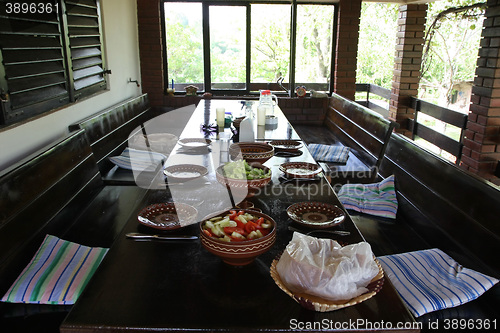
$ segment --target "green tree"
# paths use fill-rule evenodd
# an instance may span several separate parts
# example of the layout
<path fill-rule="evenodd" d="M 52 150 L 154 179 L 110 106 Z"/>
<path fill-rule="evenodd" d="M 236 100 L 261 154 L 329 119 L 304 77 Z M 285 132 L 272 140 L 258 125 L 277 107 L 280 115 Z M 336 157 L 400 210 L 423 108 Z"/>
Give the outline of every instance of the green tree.
<path fill-rule="evenodd" d="M 459 82 L 473 80 L 475 74 L 476 62 L 482 27 L 483 13 L 483 2 L 475 0 L 449 0 L 430 3 L 428 11 L 426 37 L 422 69 L 422 74 L 419 92 L 419 97 L 428 99 L 432 102 L 448 107 L 450 103 L 454 85 Z"/>
<path fill-rule="evenodd" d="M 371 3 L 363 2 L 361 12 L 358 49 L 356 78 L 356 82 L 361 83 L 372 83 L 387 88 L 391 88 L 393 75 L 395 47 L 397 27 L 398 10 L 398 6 L 393 4 Z"/>
<path fill-rule="evenodd" d="M 169 77 L 180 83 L 190 83 L 203 82 L 203 58 L 201 21 L 189 22 L 188 18 L 181 12 L 167 11 L 166 20 L 166 25 L 167 29 L 166 34 L 167 56 Z"/>
<path fill-rule="evenodd" d="M 288 78 L 290 54 L 289 50 L 290 42 L 290 6 L 286 5 L 252 5 L 251 58 L 252 56 L 251 77 L 251 82 L 274 82 L 281 76 Z"/>

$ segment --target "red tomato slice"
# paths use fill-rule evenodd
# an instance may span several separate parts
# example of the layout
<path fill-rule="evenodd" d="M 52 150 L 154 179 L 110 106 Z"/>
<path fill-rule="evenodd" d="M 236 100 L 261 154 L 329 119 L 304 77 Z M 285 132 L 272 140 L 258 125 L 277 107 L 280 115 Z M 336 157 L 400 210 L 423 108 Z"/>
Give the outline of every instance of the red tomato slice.
<path fill-rule="evenodd" d="M 236 224 L 237 222 L 237 227 L 240 228 L 244 229 L 245 228 L 245 224 L 238 219 L 235 219 Z"/>
<path fill-rule="evenodd" d="M 261 217 L 254 222 L 259 226 L 261 226 L 261 225 L 264 221 L 264 219 L 265 218 Z"/>
<path fill-rule="evenodd" d="M 224 227 L 224 231 L 227 235 L 231 235 L 234 232 L 236 232 L 242 235 L 246 232 L 245 231 L 243 228 L 235 227 Z"/>
<path fill-rule="evenodd" d="M 253 223 L 255 222 L 249 221 L 245 224 L 245 231 L 249 234 L 253 231 L 257 230 L 257 224 Z"/>
<path fill-rule="evenodd" d="M 203 232 L 209 237 L 214 237 L 214 236 L 209 230 L 205 229 L 203 229 Z"/>

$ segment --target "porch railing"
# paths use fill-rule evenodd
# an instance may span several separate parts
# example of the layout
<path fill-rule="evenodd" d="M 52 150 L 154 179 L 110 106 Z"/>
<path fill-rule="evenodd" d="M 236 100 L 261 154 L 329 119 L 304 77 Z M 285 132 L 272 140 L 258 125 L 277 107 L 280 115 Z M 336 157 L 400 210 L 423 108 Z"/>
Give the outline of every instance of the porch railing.
<path fill-rule="evenodd" d="M 459 165 L 463 146 L 463 138 L 467 123 L 468 115 L 456 111 L 433 104 L 417 98 L 412 97 L 409 106 L 416 110 L 414 119 L 408 119 L 408 128 L 412 133 L 412 139 L 421 138 L 456 157 L 455 163 Z M 388 115 L 388 104 L 391 92 L 390 90 L 373 84 L 356 84 L 356 92 L 366 92 L 366 100 L 355 101 L 387 117 Z M 445 123 L 457 127 L 459 131 L 458 140 L 454 139 L 419 122 L 418 123 L 419 114 L 425 114 L 430 116 Z M 378 103 L 370 99 L 370 94 L 378 96 L 385 100 L 386 107 L 381 106 L 382 103 Z"/>

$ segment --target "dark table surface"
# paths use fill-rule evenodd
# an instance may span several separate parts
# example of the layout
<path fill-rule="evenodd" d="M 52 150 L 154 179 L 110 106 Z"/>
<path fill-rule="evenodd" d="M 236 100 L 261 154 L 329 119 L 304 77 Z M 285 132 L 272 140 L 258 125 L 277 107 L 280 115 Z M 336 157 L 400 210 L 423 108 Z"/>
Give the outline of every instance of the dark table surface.
<path fill-rule="evenodd" d="M 325 177 L 313 182 L 295 182 L 281 183 L 279 165 L 288 161 L 314 161 L 305 147 L 301 156 L 291 158 L 273 157 L 264 164 L 273 170 L 272 182 L 249 200 L 277 221 L 277 240 L 271 250 L 260 256 L 251 264 L 241 267 L 228 266 L 218 257 L 205 250 L 199 241 L 138 241 L 125 238 L 127 232 L 159 233 L 138 223 L 136 212 L 131 216 L 94 276 L 61 326 L 61 332 L 109 332 L 135 330 L 162 331 L 288 331 L 302 329 L 313 331 L 321 329 L 362 331 L 384 329 L 399 329 L 403 331 L 417 331 L 414 320 L 401 301 L 387 277 L 382 288 L 373 298 L 359 304 L 335 311 L 323 313 L 306 310 L 277 287 L 269 273 L 272 260 L 282 252 L 294 234 L 287 226 L 301 227 L 287 217 L 286 208 L 293 203 L 305 201 L 320 201 L 341 205 Z M 182 154 L 176 149 L 166 164 L 185 163 L 201 163 L 209 169 L 209 175 L 184 185 L 165 185 L 160 178 L 153 180 L 151 188 L 138 206 L 142 208 L 150 204 L 171 201 L 188 203 L 198 209 L 200 220 L 207 214 L 224 209 L 230 203 L 227 189 L 215 180 L 214 169 L 227 158 L 227 143 L 216 135 L 210 151 L 200 154 Z M 205 137 L 199 126 L 201 116 L 211 120 L 213 107 L 223 101 L 201 101 L 181 137 Z M 363 242 L 363 238 L 347 213 L 344 223 L 333 228 L 352 232 L 349 236 L 329 236 L 345 243 Z M 278 108 L 279 126 L 284 132 L 266 132 L 266 138 L 297 139 L 297 135 Z M 176 230 L 162 233 L 199 235 L 199 227 L 198 223 Z"/>

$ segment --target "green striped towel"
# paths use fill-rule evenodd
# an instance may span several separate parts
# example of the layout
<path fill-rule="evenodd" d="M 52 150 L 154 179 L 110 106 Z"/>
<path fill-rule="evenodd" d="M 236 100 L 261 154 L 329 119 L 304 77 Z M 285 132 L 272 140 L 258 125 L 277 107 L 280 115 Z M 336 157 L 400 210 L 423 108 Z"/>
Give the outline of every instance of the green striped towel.
<path fill-rule="evenodd" d="M 395 219 L 398 207 L 398 204 L 395 189 L 395 179 L 393 174 L 391 176 L 378 183 L 370 184 L 346 184 L 342 186 L 338 194 L 338 198 L 345 208 L 356 211 L 376 216 Z"/>
<path fill-rule="evenodd" d="M 67 241 L 51 235 L 47 235 L 35 255 L 1 300 L 2 302 L 47 304 L 74 304 L 84 288 L 96 270 L 108 250 L 107 248 L 88 247 Z"/>

